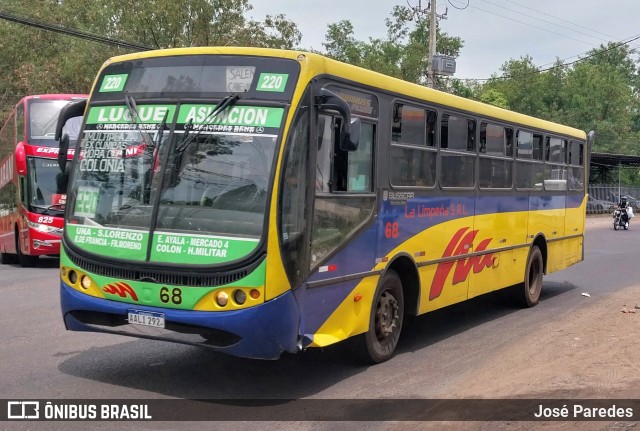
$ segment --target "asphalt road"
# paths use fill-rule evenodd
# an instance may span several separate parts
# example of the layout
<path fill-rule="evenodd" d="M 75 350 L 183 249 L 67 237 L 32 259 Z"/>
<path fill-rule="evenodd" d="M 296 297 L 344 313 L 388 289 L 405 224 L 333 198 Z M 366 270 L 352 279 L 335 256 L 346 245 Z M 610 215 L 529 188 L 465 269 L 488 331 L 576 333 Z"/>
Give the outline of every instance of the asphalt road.
<path fill-rule="evenodd" d="M 546 277 L 540 305 L 530 309 L 517 309 L 499 295 L 489 295 L 418 318 L 404 330 L 396 356 L 388 362 L 371 367 L 359 366 L 338 346 L 322 350 L 313 349 L 297 355 L 284 355 L 279 361 L 259 361 L 234 358 L 195 347 L 102 334 L 65 331 L 59 309 L 57 259 L 43 259 L 37 268 L 25 269 L 12 265 L 0 267 L 0 328 L 2 343 L 0 350 L 0 398 L 149 399 L 156 398 L 221 399 L 288 399 L 311 398 L 344 399 L 377 398 L 454 398 L 470 374 L 491 349 L 516 340 L 535 329 L 537 321 L 548 322 L 617 290 L 637 284 L 637 252 L 640 241 L 640 220 L 636 219 L 629 231 L 612 231 L 610 217 L 588 218 L 585 261 L 571 268 Z M 120 424 L 96 423 L 79 425 L 78 429 L 199 429 L 197 422 L 178 427 L 175 423 Z M 34 423 L 30 426 L 14 423 L 0 423 L 0 429 L 61 429 L 58 423 Z M 227 423 L 224 429 L 254 429 L 250 424 Z M 300 424 L 293 424 L 290 429 L 300 429 Z M 591 298 L 580 296 L 587 291 Z"/>

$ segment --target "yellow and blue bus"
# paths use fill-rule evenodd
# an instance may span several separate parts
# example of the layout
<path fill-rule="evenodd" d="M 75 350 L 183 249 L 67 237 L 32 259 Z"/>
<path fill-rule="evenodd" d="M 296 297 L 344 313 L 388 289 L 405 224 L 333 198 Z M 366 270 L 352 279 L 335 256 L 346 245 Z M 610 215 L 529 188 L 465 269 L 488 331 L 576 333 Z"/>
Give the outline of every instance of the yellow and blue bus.
<path fill-rule="evenodd" d="M 115 57 L 105 62 L 96 79 L 89 100 L 70 108 L 67 117 L 84 111 L 84 121 L 70 176 L 61 262 L 61 307 L 68 330 L 104 332 L 204 346 L 236 356 L 271 359 L 308 348 L 326 346 L 354 337 L 352 344 L 360 355 L 374 363 L 389 359 L 395 350 L 405 317 L 422 314 L 509 286 L 521 304 L 533 307 L 539 300 L 543 275 L 582 262 L 590 138 L 583 131 L 461 98 L 305 52 L 252 48 L 206 47 L 151 51 Z"/>

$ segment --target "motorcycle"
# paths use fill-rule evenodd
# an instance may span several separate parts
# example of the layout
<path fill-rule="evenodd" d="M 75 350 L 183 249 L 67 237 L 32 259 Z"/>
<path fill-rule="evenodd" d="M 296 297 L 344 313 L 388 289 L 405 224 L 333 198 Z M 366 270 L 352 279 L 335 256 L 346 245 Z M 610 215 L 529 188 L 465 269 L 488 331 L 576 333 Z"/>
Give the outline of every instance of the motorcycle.
<path fill-rule="evenodd" d="M 629 214 L 629 207 L 625 208 L 619 207 L 614 210 L 613 217 L 614 218 L 613 225 L 614 230 L 618 230 L 620 228 L 628 231 L 630 218 L 634 216 Z"/>

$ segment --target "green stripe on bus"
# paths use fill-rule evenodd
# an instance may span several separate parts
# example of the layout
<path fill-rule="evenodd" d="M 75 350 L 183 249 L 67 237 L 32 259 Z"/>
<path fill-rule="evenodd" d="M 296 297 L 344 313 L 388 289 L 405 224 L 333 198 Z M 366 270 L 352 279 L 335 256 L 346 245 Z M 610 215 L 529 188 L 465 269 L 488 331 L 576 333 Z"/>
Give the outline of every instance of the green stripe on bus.
<path fill-rule="evenodd" d="M 191 121 L 195 124 L 230 125 L 265 127 L 271 127 L 275 128 L 280 127 L 284 113 L 284 109 L 280 108 L 249 106 L 234 106 L 227 109 L 213 119 L 207 117 L 216 107 L 216 105 L 202 104 L 187 104 L 180 106 L 177 123 L 187 123 Z"/>
<path fill-rule="evenodd" d="M 90 108 L 87 118 L 87 124 L 128 124 L 133 122 L 129 109 L 125 106 L 105 106 L 103 107 L 94 107 Z M 175 112 L 176 105 L 144 105 L 137 107 L 140 122 L 147 124 L 151 123 L 158 124 L 162 122 L 167 114 L 167 121 L 171 121 Z"/>

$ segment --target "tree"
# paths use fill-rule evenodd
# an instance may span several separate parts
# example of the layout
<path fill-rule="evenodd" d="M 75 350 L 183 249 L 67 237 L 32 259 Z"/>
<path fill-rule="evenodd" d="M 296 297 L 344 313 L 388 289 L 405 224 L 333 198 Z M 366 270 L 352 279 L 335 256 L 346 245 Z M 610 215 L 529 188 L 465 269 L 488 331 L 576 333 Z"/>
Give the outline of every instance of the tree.
<path fill-rule="evenodd" d="M 482 92 L 479 96 L 478 100 L 484 103 L 491 104 L 491 105 L 506 109 L 509 109 L 508 101 L 505 95 L 497 90 L 492 88 Z"/>
<path fill-rule="evenodd" d="M 296 25 L 283 15 L 267 16 L 264 21 L 248 20 L 243 15 L 253 8 L 248 0 L 105 0 L 97 2 L 82 0 L 4 0 L 0 9 L 25 15 L 41 22 L 57 24 L 67 28 L 156 48 L 166 48 L 191 46 L 236 45 L 281 48 L 292 48 L 298 45 L 302 35 Z M 59 92 L 88 93 L 100 66 L 109 57 L 130 52 L 130 50 L 89 41 L 6 21 L 0 21 L 0 66 L 4 72 L 0 79 L 0 112 L 4 116 L 21 97 L 27 94 Z"/>
<path fill-rule="evenodd" d="M 416 83 L 425 84 L 427 79 L 426 63 L 428 54 L 426 49 L 429 29 L 429 21 L 427 17 L 420 15 L 416 16 L 411 8 L 404 6 L 394 6 L 390 17 L 385 20 L 387 35 L 385 39 L 371 38 L 367 41 L 355 40 L 353 24 L 348 20 L 343 20 L 337 23 L 329 24 L 323 45 L 326 50 L 325 54 L 340 61 L 363 67 L 395 77 Z M 457 37 L 452 37 L 438 30 L 437 43 L 437 49 L 439 53 L 458 57 L 464 41 Z M 441 80 L 438 87 L 443 87 L 445 83 Z"/>
<path fill-rule="evenodd" d="M 597 136 L 593 151 L 627 154 L 637 154 L 640 143 L 640 129 L 637 121 L 639 108 L 638 93 L 638 69 L 636 63 L 631 57 L 635 52 L 624 46 L 610 44 L 588 52 L 587 58 L 573 66 L 567 73 L 564 93 L 566 99 L 563 111 L 563 121 L 576 127 L 586 130 L 596 130 Z"/>
<path fill-rule="evenodd" d="M 129 40 L 134 40 L 155 48 L 167 48 L 189 46 L 225 46 L 232 45 L 292 48 L 301 41 L 301 34 L 294 23 L 286 19 L 284 15 L 267 16 L 264 22 L 248 20 L 243 15 L 253 8 L 248 0 L 152 0 L 136 1 L 135 5 L 118 0 L 108 0 L 108 8 L 116 18 L 120 32 L 119 37 Z M 135 14 L 130 13 L 132 9 L 138 10 Z"/>
<path fill-rule="evenodd" d="M 495 100 L 496 92 L 505 97 L 509 109 L 586 130 L 596 130 L 597 136 L 594 151 L 629 154 L 637 154 L 640 140 L 640 124 L 639 79 L 637 63 L 633 58 L 636 53 L 625 45 L 607 44 L 591 51 L 581 60 L 567 67 L 559 59 L 552 67 L 540 72 L 529 55 L 505 62 L 501 68 L 502 76 L 494 75 L 492 80 L 472 90 L 471 94 L 475 99 L 502 106 Z M 465 89 L 458 86 L 457 91 Z"/>

